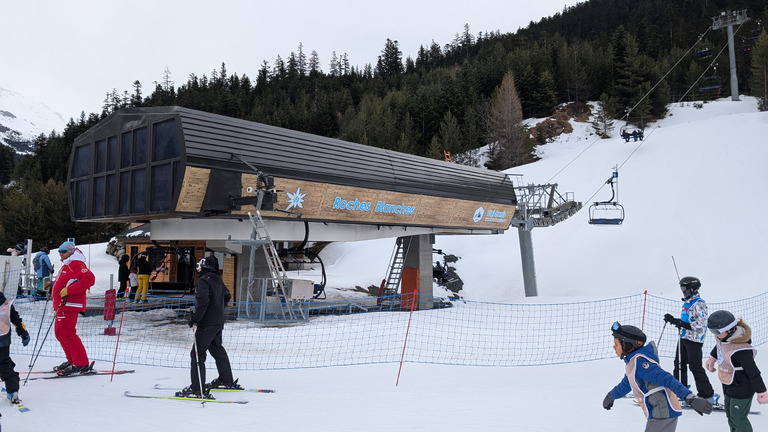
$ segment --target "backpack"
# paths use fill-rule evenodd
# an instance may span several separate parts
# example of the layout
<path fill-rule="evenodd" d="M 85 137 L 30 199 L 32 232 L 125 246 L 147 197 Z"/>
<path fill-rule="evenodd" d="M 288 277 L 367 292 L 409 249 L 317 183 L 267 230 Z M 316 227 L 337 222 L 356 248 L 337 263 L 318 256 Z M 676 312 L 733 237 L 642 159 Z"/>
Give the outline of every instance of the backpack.
<path fill-rule="evenodd" d="M 41 265 L 40 262 L 40 253 L 38 253 L 33 259 L 32 263 L 33 263 L 34 270 L 37 271 L 39 270 Z"/>

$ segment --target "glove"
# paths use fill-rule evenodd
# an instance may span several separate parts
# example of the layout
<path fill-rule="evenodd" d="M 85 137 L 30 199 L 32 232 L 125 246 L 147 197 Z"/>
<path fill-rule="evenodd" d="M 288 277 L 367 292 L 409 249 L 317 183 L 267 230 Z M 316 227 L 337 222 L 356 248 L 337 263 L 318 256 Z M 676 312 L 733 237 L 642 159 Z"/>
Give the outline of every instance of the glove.
<path fill-rule="evenodd" d="M 28 334 L 22 337 L 22 345 L 25 347 L 29 344 L 30 340 L 30 338 Z"/>
<path fill-rule="evenodd" d="M 757 394 L 757 399 L 758 403 L 763 404 L 768 404 L 768 391 L 765 392 Z"/>
<path fill-rule="evenodd" d="M 192 318 L 189 318 L 188 321 L 188 325 L 191 329 L 195 324 L 195 320 L 194 322 Z"/>
<path fill-rule="evenodd" d="M 707 400 L 703 398 L 695 396 L 691 392 L 685 399 L 686 403 L 693 409 L 702 416 L 705 414 L 710 414 L 713 410 L 712 404 Z"/>
<path fill-rule="evenodd" d="M 612 408 L 614 401 L 614 399 L 608 393 L 604 399 L 602 404 L 604 409 L 609 410 Z"/>
<path fill-rule="evenodd" d="M 676 318 L 675 317 L 668 313 L 664 315 L 664 321 L 668 323 L 674 324 L 676 320 Z"/>
<path fill-rule="evenodd" d="M 46 281 L 43 286 L 43 287 L 45 291 L 50 292 L 52 286 L 50 281 Z"/>
<path fill-rule="evenodd" d="M 717 359 L 711 356 L 710 356 L 707 361 L 706 360 L 705 366 L 708 371 L 713 373 L 715 372 L 715 368 L 714 366 Z"/>
<path fill-rule="evenodd" d="M 65 287 L 60 290 L 60 297 L 63 298 L 67 296 L 68 291 L 67 287 Z"/>

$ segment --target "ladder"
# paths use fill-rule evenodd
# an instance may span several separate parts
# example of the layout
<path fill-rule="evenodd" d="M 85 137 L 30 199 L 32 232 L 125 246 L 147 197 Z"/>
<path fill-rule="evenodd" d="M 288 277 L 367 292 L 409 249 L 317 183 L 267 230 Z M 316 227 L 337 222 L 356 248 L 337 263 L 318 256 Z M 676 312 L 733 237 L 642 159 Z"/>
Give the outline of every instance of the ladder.
<path fill-rule="evenodd" d="M 442 152 L 444 153 L 444 157 L 446 162 L 452 163 L 452 160 L 451 153 L 445 150 Z"/>
<path fill-rule="evenodd" d="M 401 281 L 406 256 L 408 251 L 405 247 L 404 242 L 405 244 L 404 238 L 398 236 L 392 255 L 387 273 L 387 276 L 382 286 L 381 295 L 379 296 L 385 296 L 396 295 Z M 408 243 L 408 247 L 410 247 L 410 240 Z"/>
<path fill-rule="evenodd" d="M 293 311 L 293 302 L 286 294 L 285 289 L 285 285 L 288 278 L 287 274 L 283 266 L 273 242 L 264 224 L 260 211 L 255 212 L 255 219 L 249 212 L 249 217 L 251 221 L 256 239 L 260 241 L 270 273 L 272 288 L 280 300 L 283 317 L 285 317 L 285 310 L 286 308 L 291 319 L 295 318 Z"/>

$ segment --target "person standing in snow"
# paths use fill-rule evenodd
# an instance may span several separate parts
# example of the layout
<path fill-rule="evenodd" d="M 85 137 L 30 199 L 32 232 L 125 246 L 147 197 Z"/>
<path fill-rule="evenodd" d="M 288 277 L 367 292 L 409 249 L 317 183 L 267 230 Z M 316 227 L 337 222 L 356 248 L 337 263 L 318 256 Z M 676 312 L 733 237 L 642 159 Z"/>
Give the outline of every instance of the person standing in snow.
<path fill-rule="evenodd" d="M 62 263 L 62 267 L 56 279 L 52 289 L 52 297 L 53 307 L 56 312 L 54 331 L 57 339 L 61 345 L 67 360 L 54 369 L 60 377 L 77 373 L 87 373 L 90 369 L 87 353 L 76 331 L 76 326 L 79 313 L 86 310 L 86 293 L 94 284 L 95 278 L 92 272 L 87 268 L 84 255 L 76 246 L 74 242 L 66 241 L 58 249 Z"/>
<path fill-rule="evenodd" d="M 129 274 L 130 272 L 128 267 L 129 255 L 123 254 L 118 262 L 119 267 L 118 270 L 118 276 L 119 288 L 116 297 L 117 299 L 121 299 L 125 297 L 128 286 L 129 280 Z"/>
<path fill-rule="evenodd" d="M 36 294 L 35 292 L 36 297 L 46 297 L 47 293 L 45 287 L 45 283 L 50 281 L 50 275 L 54 273 L 54 268 L 49 258 L 50 248 L 45 244 L 33 259 L 33 266 L 36 272 L 37 279 Z"/>
<path fill-rule="evenodd" d="M 702 365 L 702 359 L 703 341 L 706 333 L 708 312 L 707 304 L 699 295 L 698 291 L 701 285 L 700 280 L 695 277 L 687 276 L 680 279 L 679 284 L 684 296 L 680 320 L 668 313 L 664 316 L 664 321 L 677 327 L 680 331 L 679 348 L 676 352 L 673 375 L 684 385 L 688 387 L 688 368 L 693 375 L 698 396 L 705 398 L 714 404 L 714 390 Z"/>
<path fill-rule="evenodd" d="M 151 266 L 148 260 L 147 252 L 141 252 L 137 260 L 138 276 L 139 285 L 135 297 L 136 301 L 147 301 L 149 282 L 150 276 L 152 271 Z"/>
<path fill-rule="evenodd" d="M 226 351 L 222 344 L 222 333 L 226 317 L 226 307 L 231 298 L 231 294 L 224 284 L 212 258 L 208 257 L 200 260 L 197 264 L 198 280 L 195 296 L 195 309 L 188 323 L 190 327 L 197 326 L 194 333 L 195 341 L 191 351 L 191 385 L 176 393 L 178 397 L 211 398 L 209 388 L 243 389 L 233 378 L 230 362 Z M 206 372 L 205 363 L 207 350 L 214 358 L 219 376 L 210 383 L 205 384 L 202 393 L 200 387 L 206 381 Z"/>
<path fill-rule="evenodd" d="M 626 362 L 626 372 L 623 380 L 607 394 L 603 401 L 603 408 L 610 411 L 615 399 L 624 397 L 628 392 L 632 391 L 636 400 L 641 406 L 647 419 L 645 432 L 674 432 L 683 410 L 677 397 L 683 400 L 700 415 L 712 413 L 712 403 L 695 395 L 671 375 L 660 367 L 658 356 L 653 343 L 646 345 L 647 336 L 638 328 L 630 325 L 622 325 L 617 322 L 610 327 L 614 338 L 614 350 L 619 358 Z"/>
<path fill-rule="evenodd" d="M 753 430 L 748 418 L 751 407 L 753 396 L 757 393 L 757 401 L 761 404 L 768 404 L 768 392 L 754 359 L 756 351 L 751 345 L 752 330 L 740 317 L 738 321 L 730 311 L 720 310 L 709 316 L 707 324 L 711 332 L 715 335 L 716 345 L 711 352 L 705 367 L 711 372 L 715 372 L 715 364 L 717 364 L 718 377 L 723 386 L 724 404 L 729 427 L 731 432 L 749 432 Z"/>
<path fill-rule="evenodd" d="M 18 396 L 19 386 L 19 374 L 14 370 L 15 364 L 10 357 L 11 331 L 11 324 L 14 325 L 16 333 L 22 340 L 22 345 L 26 347 L 30 341 L 30 337 L 20 316 L 13 305 L 13 299 L 7 299 L 4 294 L 0 291 L 0 378 L 4 382 L 7 398 L 13 404 L 19 404 L 20 400 Z"/>

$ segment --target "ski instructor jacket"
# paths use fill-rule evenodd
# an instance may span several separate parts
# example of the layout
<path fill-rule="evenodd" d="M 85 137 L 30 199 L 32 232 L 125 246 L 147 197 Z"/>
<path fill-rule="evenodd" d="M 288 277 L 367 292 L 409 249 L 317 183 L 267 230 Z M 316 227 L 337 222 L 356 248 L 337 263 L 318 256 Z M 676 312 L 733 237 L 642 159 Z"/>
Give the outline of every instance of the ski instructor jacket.
<path fill-rule="evenodd" d="M 195 297 L 195 310 L 190 321 L 199 327 L 223 325 L 226 320 L 225 310 L 227 305 L 231 298 L 231 294 L 224 284 L 220 275 L 215 270 L 203 267 L 199 274 Z"/>
<path fill-rule="evenodd" d="M 52 299 L 54 311 L 60 308 L 66 311 L 85 311 L 86 307 L 86 296 L 87 290 L 93 286 L 95 282 L 95 277 L 85 264 L 85 255 L 77 248 L 72 255 L 63 261 L 61 270 L 55 281 L 52 291 Z M 61 290 L 67 287 L 66 296 L 61 296 Z"/>

